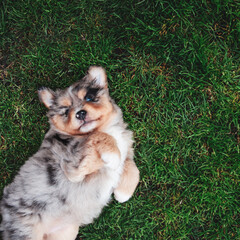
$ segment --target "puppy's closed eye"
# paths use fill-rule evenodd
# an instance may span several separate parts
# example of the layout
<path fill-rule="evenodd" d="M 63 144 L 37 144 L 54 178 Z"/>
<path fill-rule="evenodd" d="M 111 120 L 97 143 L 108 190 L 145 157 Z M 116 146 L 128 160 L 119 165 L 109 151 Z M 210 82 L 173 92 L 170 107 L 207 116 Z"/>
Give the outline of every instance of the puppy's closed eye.
<path fill-rule="evenodd" d="M 68 117 L 69 111 L 69 107 L 63 106 L 58 108 L 59 115 L 63 116 Z"/>
<path fill-rule="evenodd" d="M 69 109 L 66 109 L 65 113 L 63 114 L 67 117 L 69 113 Z"/>

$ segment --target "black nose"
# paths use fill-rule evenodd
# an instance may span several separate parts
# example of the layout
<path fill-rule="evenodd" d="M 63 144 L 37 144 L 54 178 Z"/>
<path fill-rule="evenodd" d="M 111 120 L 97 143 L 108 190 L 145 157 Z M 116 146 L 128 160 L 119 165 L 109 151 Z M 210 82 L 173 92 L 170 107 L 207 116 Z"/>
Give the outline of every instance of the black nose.
<path fill-rule="evenodd" d="M 86 116 L 87 112 L 84 110 L 80 110 L 82 111 L 78 111 L 76 114 L 76 118 L 80 120 L 84 120 Z"/>

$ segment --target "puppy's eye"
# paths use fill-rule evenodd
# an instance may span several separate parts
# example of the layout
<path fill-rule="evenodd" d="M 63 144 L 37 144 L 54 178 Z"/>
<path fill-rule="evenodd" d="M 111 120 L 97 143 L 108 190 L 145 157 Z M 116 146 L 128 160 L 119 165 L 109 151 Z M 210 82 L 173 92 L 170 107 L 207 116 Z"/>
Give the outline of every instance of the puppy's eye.
<path fill-rule="evenodd" d="M 85 99 L 87 102 L 91 102 L 95 101 L 95 96 L 92 94 L 87 94 L 85 98 Z"/>
<path fill-rule="evenodd" d="M 66 109 L 65 113 L 63 114 L 67 117 L 69 113 L 69 109 Z"/>
<path fill-rule="evenodd" d="M 99 91 L 99 89 L 97 88 L 89 88 L 87 93 L 85 97 L 85 101 L 90 102 L 97 102 L 97 100 L 98 102 L 97 95 Z"/>

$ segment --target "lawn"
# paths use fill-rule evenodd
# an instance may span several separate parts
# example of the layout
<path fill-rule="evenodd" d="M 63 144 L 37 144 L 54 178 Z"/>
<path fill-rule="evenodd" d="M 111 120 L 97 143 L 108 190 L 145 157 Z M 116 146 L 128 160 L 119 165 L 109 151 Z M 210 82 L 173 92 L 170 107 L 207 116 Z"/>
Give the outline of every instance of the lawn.
<path fill-rule="evenodd" d="M 2 0 L 0 10 L 0 174 L 0 196 L 5 185 L 11 182 L 23 162 L 37 151 L 45 134 L 49 127 L 45 107 L 38 101 L 37 90 L 40 86 L 47 86 L 54 89 L 66 87 L 83 77 L 90 65 L 100 65 L 106 68 L 108 76 L 111 95 L 123 111 L 125 120 L 134 132 L 135 144 L 135 160 L 141 173 L 140 183 L 132 199 L 123 204 L 113 200 L 94 223 L 80 229 L 79 239 L 124 239 L 240 239 L 240 131 L 240 99 L 239 46 L 240 32 L 239 11 L 240 5 L 238 1 L 230 0 L 196 1 L 178 0 L 144 0 L 18 0 Z"/>

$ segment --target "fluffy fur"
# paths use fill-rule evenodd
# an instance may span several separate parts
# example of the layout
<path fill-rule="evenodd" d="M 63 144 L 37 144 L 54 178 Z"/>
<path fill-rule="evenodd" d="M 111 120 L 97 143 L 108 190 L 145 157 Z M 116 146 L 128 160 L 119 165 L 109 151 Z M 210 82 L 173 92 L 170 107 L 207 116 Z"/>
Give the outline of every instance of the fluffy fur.
<path fill-rule="evenodd" d="M 132 195 L 139 181 L 139 172 L 133 160 L 132 132 L 127 129 L 127 125 L 123 122 L 122 113 L 120 109 L 109 96 L 105 71 L 100 67 L 91 67 L 83 79 L 64 90 L 53 91 L 47 88 L 42 88 L 39 92 L 40 99 L 49 110 L 48 114 L 50 125 L 50 129 L 46 135 L 38 152 L 29 159 L 22 167 L 12 183 L 5 188 L 1 204 L 3 240 L 74 240 L 77 235 L 79 226 L 91 223 L 100 214 L 103 207 L 108 204 L 113 192 L 119 202 L 127 201 Z"/>

